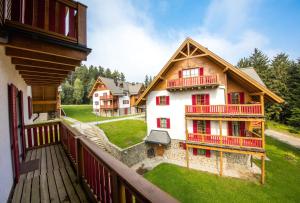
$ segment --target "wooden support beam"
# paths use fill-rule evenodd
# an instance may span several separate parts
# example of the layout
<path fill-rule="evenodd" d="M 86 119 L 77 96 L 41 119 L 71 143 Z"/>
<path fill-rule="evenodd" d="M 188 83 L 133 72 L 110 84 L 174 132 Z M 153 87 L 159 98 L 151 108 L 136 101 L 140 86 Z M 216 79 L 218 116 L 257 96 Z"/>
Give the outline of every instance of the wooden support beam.
<path fill-rule="evenodd" d="M 229 68 L 227 66 L 223 71 L 224 73 L 228 71 Z"/>
<path fill-rule="evenodd" d="M 24 66 L 16 65 L 15 69 L 19 71 L 20 74 L 25 72 L 36 73 L 45 73 L 49 74 L 64 75 L 68 74 L 72 71 L 66 70 L 60 70 L 46 69 L 38 67 Z"/>
<path fill-rule="evenodd" d="M 260 96 L 266 94 L 263 92 L 257 92 L 253 93 L 249 93 L 250 96 Z"/>
<path fill-rule="evenodd" d="M 208 54 L 200 54 L 198 55 L 190 56 L 182 58 L 177 59 L 173 59 L 172 62 L 176 62 L 189 59 L 195 58 L 208 56 Z"/>
<path fill-rule="evenodd" d="M 55 69 L 60 70 L 73 71 L 75 68 L 75 66 L 63 65 L 54 63 L 38 61 L 31 60 L 18 58 L 12 58 L 11 60 L 12 64 L 17 65 L 25 66 L 36 67 L 41 67 L 47 69 Z"/>
<path fill-rule="evenodd" d="M 43 79 L 47 78 L 52 79 L 65 79 L 66 77 L 67 76 L 60 75 L 56 75 L 52 76 L 54 75 L 38 74 L 40 75 L 36 74 L 38 75 L 26 74 L 21 74 L 22 78 L 26 79 L 30 79 L 30 78 L 34 79 L 38 78 L 39 79 Z"/>
<path fill-rule="evenodd" d="M 185 52 L 180 51 L 180 53 L 186 57 L 187 57 L 187 54 L 183 53 Z"/>
<path fill-rule="evenodd" d="M 63 57 L 52 55 L 51 54 L 39 53 L 32 51 L 25 50 L 14 48 L 8 47 L 7 46 L 5 51 L 7 56 L 18 58 L 34 60 L 39 61 L 56 63 L 64 65 L 76 66 L 80 66 L 81 62 L 80 60 L 71 59 Z"/>
<path fill-rule="evenodd" d="M 44 76 L 58 78 L 67 78 L 68 75 L 66 74 L 62 75 L 62 74 L 42 73 L 31 72 L 23 71 L 19 71 L 19 74 L 23 76 L 30 76 L 34 77 L 38 76 L 38 77 L 40 76 Z"/>
<path fill-rule="evenodd" d="M 190 55 L 193 56 L 193 55 L 198 49 L 199 48 L 195 48 Z"/>
<path fill-rule="evenodd" d="M 262 148 L 265 149 L 265 131 L 264 133 L 265 129 L 265 123 L 263 120 L 261 123 L 261 129 L 262 143 Z"/>
<path fill-rule="evenodd" d="M 261 158 L 261 184 L 264 184 L 265 182 L 265 155 L 262 155 Z"/>

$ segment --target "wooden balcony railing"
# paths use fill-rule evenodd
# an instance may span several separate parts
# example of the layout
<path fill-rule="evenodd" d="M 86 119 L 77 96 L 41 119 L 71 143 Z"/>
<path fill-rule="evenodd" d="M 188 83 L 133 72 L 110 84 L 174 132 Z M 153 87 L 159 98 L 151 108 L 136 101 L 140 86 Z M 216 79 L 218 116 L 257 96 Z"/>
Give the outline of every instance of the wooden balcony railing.
<path fill-rule="evenodd" d="M 114 109 L 118 108 L 118 104 L 113 104 L 109 105 L 100 105 L 100 109 Z"/>
<path fill-rule="evenodd" d="M 38 33 L 62 40 L 80 44 L 81 45 L 86 46 L 86 6 L 77 2 L 69 0 L 3 0 L 0 6 L 0 25 L 12 27 L 26 31 Z"/>
<path fill-rule="evenodd" d="M 29 125 L 25 126 L 24 141 L 27 150 L 33 147 L 42 147 L 51 144 L 61 143 L 66 152 L 70 158 L 78 177 L 79 182 L 85 186 L 83 187 L 92 199 L 96 202 L 179 202 L 165 192 L 164 192 L 118 160 L 100 148 L 93 142 L 87 138 L 85 136 L 62 121 L 56 122 Z"/>
<path fill-rule="evenodd" d="M 100 100 L 112 100 L 113 99 L 113 95 L 107 95 L 103 96 L 100 96 Z"/>
<path fill-rule="evenodd" d="M 227 105 L 186 105 L 185 108 L 185 113 L 188 114 L 220 114 L 225 115 L 223 114 L 234 115 L 263 115 L 262 110 L 261 104 L 231 104 Z"/>
<path fill-rule="evenodd" d="M 188 141 L 192 141 L 202 143 L 214 144 L 218 145 L 233 146 L 245 147 L 258 148 L 262 148 L 263 146 L 262 142 L 262 138 L 252 137 L 231 136 L 227 136 L 211 135 L 194 133 L 189 133 L 188 136 Z"/>
<path fill-rule="evenodd" d="M 218 75 L 210 75 L 208 76 L 201 76 L 185 78 L 181 78 L 169 80 L 167 80 L 167 88 L 170 89 L 177 88 L 190 87 L 201 86 L 210 85 L 214 85 L 219 84 Z"/>

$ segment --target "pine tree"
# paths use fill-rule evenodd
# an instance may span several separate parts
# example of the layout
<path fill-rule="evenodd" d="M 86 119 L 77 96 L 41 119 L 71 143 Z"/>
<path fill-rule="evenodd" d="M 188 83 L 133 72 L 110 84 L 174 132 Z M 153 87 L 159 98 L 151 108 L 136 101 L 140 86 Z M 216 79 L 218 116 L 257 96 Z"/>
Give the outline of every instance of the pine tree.
<path fill-rule="evenodd" d="M 147 74 L 145 77 L 145 79 L 144 84 L 146 88 L 149 84 L 149 79 Z"/>
<path fill-rule="evenodd" d="M 241 59 L 240 59 L 237 64 L 237 67 L 242 68 L 252 67 L 252 66 L 251 62 L 249 58 L 245 58 L 245 57 Z"/>
<path fill-rule="evenodd" d="M 62 89 L 61 96 L 62 104 L 73 104 L 73 92 L 74 90 L 72 85 L 69 85 L 71 84 L 67 81 L 63 84 L 62 85 Z"/>
<path fill-rule="evenodd" d="M 104 77 L 111 78 L 112 78 L 112 74 L 110 69 L 108 68 L 107 68 L 104 73 Z"/>
<path fill-rule="evenodd" d="M 126 81 L 125 76 L 123 72 L 121 72 L 120 77 L 121 81 L 125 82 Z"/>
<path fill-rule="evenodd" d="M 76 104 L 80 104 L 82 101 L 84 93 L 84 88 L 82 82 L 79 78 L 76 78 L 75 82 L 74 83 L 74 90 L 73 95 L 74 101 Z"/>

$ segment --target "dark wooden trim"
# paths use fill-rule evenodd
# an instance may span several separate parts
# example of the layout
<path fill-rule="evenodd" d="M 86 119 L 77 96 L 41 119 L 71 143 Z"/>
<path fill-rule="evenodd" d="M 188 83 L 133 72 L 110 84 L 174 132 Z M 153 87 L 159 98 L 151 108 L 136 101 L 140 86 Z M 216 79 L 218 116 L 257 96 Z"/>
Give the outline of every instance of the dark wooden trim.
<path fill-rule="evenodd" d="M 44 73 L 56 75 L 66 75 L 70 73 L 72 71 L 66 70 L 61 70 L 51 69 L 47 69 L 39 67 L 27 66 L 16 65 L 15 68 L 15 69 L 21 71 L 19 72 L 20 74 L 23 73 L 27 72 L 32 73 Z"/>
<path fill-rule="evenodd" d="M 36 78 L 45 80 L 49 79 L 50 81 L 50 79 L 55 80 L 59 79 L 64 80 L 66 76 L 57 76 L 41 75 L 31 75 L 21 74 L 22 78 L 27 79 L 36 79 Z"/>
<path fill-rule="evenodd" d="M 53 63 L 48 62 L 36 61 L 26 59 L 16 58 L 12 57 L 14 58 L 11 58 L 11 63 L 15 65 L 27 66 L 36 67 L 41 67 L 45 68 L 52 69 L 64 70 L 71 71 L 75 69 L 75 66 L 69 66 Z"/>

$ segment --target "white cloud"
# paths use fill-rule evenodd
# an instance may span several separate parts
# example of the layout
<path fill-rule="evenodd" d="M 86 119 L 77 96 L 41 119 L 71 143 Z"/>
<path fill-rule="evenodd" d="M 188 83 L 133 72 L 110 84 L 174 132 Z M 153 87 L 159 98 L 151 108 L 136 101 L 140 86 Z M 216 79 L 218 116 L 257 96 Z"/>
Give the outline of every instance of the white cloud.
<path fill-rule="evenodd" d="M 155 30 L 155 26 L 153 21 L 147 14 L 148 10 L 142 10 L 135 8 L 130 1 L 120 0 L 88 0 L 85 2 L 88 6 L 88 21 L 89 25 L 88 40 L 88 44 L 93 50 L 88 58 L 87 65 L 99 65 L 124 72 L 129 81 L 143 81 L 146 74 L 155 75 L 157 74 L 186 36 L 190 36 L 229 62 L 235 64 L 239 58 L 249 55 L 255 47 L 261 48 L 268 44 L 268 39 L 261 34 L 250 29 L 243 29 L 246 31 L 231 33 L 237 36 L 235 40 L 229 38 L 225 33 L 236 26 L 241 27 L 247 20 L 249 13 L 249 1 L 243 1 L 243 3 L 236 3 L 233 5 L 231 1 L 226 0 L 222 1 L 213 1 L 208 8 L 203 25 L 199 25 L 198 29 L 192 28 L 188 30 L 175 31 L 170 29 L 166 38 L 159 35 L 159 30 Z M 219 22 L 225 21 L 223 26 L 216 32 L 210 29 L 209 24 Z M 227 13 L 225 9 L 229 9 Z M 214 16 L 213 14 L 219 14 Z"/>

